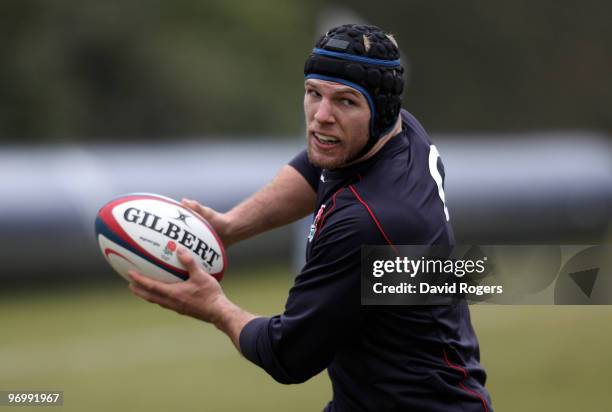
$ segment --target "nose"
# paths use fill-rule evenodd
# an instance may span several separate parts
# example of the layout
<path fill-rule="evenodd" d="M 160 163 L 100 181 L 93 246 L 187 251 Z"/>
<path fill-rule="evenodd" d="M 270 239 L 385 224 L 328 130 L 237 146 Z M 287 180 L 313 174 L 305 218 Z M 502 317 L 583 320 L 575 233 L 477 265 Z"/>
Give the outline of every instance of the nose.
<path fill-rule="evenodd" d="M 314 117 L 315 120 L 320 123 L 332 123 L 336 120 L 333 115 L 332 106 L 330 100 L 326 98 L 322 98 L 317 107 Z"/>

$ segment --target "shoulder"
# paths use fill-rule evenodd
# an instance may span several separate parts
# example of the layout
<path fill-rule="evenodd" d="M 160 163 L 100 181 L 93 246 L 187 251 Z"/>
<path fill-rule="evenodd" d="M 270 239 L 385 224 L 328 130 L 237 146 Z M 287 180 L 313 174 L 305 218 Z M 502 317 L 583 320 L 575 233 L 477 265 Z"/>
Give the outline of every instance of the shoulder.
<path fill-rule="evenodd" d="M 323 212 L 319 232 L 317 236 L 317 244 L 333 243 L 336 250 L 344 250 L 353 249 L 362 245 L 387 244 L 386 234 L 371 207 L 363 198 L 360 193 L 357 185 L 349 185 L 339 190 L 335 195 L 329 207 Z"/>
<path fill-rule="evenodd" d="M 399 244 L 426 244 L 438 242 L 443 243 L 450 231 L 444 212 L 444 205 L 440 197 L 436 183 L 430 173 L 427 159 L 416 159 L 414 157 L 409 160 L 394 158 L 391 162 L 404 162 L 402 172 L 386 173 L 383 169 L 378 173 L 366 174 L 362 180 L 351 187 L 353 194 L 361 206 L 383 237 L 386 243 Z"/>
<path fill-rule="evenodd" d="M 428 145 L 431 144 L 431 141 L 428 134 L 423 126 L 417 118 L 405 109 L 401 109 L 400 113 L 402 124 L 402 130 L 409 136 L 414 136 L 418 138 L 418 140 Z"/>
<path fill-rule="evenodd" d="M 291 166 L 301 174 L 313 189 L 316 193 L 318 187 L 319 179 L 321 173 L 321 169 L 311 164 L 308 158 L 307 151 L 308 150 L 304 149 L 295 156 L 288 164 Z"/>
<path fill-rule="evenodd" d="M 353 184 L 339 190 L 335 195 L 330 205 L 323 211 L 319 231 L 317 235 L 317 244 L 334 243 L 334 248 L 339 249 L 351 249 L 366 244 L 381 244 L 385 243 L 385 239 L 372 216 L 369 206 L 361 199 L 359 193 Z"/>

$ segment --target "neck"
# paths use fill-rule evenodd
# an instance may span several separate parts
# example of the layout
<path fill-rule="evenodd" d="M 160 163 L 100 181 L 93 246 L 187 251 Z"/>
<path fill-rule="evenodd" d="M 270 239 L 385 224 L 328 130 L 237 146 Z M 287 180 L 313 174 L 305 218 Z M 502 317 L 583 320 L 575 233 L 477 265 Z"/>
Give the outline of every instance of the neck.
<path fill-rule="evenodd" d="M 394 126 L 391 130 L 380 138 L 378 140 L 367 153 L 355 160 L 342 167 L 350 166 L 355 164 L 369 159 L 379 152 L 384 145 L 392 138 L 401 132 L 401 118 L 398 114 L 398 117 Z"/>

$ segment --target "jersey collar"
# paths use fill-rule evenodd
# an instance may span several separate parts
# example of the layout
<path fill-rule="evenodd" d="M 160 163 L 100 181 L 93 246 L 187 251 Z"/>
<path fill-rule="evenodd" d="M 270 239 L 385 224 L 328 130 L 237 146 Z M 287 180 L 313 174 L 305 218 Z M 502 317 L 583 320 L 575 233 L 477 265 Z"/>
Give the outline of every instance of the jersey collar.
<path fill-rule="evenodd" d="M 362 177 L 372 165 L 383 159 L 391 157 L 396 153 L 405 149 L 409 146 L 409 142 L 406 129 L 402 127 L 402 131 L 388 141 L 374 156 L 369 159 L 344 168 L 329 170 L 323 168 L 322 175 L 324 177 L 325 183 L 334 181 L 351 179 L 356 177 L 360 180 Z"/>

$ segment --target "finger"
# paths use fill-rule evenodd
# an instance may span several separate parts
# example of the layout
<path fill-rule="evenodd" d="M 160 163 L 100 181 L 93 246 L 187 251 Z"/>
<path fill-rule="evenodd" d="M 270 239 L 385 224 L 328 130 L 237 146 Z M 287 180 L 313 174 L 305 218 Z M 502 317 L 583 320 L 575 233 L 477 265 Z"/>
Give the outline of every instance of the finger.
<path fill-rule="evenodd" d="M 131 270 L 127 272 L 131 280 L 132 278 L 132 283 L 136 284 L 140 288 L 159 295 L 165 296 L 170 295 L 170 285 L 164 283 L 147 277 L 135 271 Z"/>
<path fill-rule="evenodd" d="M 147 290 L 141 287 L 136 284 L 130 284 L 129 288 L 134 295 L 143 299 L 151 303 L 157 304 L 165 308 L 175 310 L 175 302 L 170 299 Z"/>
<path fill-rule="evenodd" d="M 181 263 L 185 266 L 188 271 L 190 275 L 190 279 L 196 277 L 201 277 L 207 274 L 201 267 L 197 262 L 193 255 L 189 253 L 187 249 L 181 246 L 177 250 L 177 255 Z"/>
<path fill-rule="evenodd" d="M 184 198 L 181 200 L 181 204 L 186 207 L 195 211 L 200 208 L 201 205 L 196 201 L 191 199 Z"/>
<path fill-rule="evenodd" d="M 135 283 L 141 285 L 144 289 L 144 285 L 145 285 L 147 280 L 145 276 L 138 272 L 134 270 L 131 270 L 127 272 L 127 273 L 131 283 Z"/>
<path fill-rule="evenodd" d="M 128 277 L 132 283 L 133 282 L 135 281 L 137 282 L 144 276 L 135 270 L 129 270 L 127 273 Z"/>
<path fill-rule="evenodd" d="M 210 208 L 202 205 L 198 202 L 194 200 L 184 198 L 180 201 L 183 205 L 199 214 L 203 217 L 208 220 L 213 217 L 214 211 Z"/>
<path fill-rule="evenodd" d="M 150 302 L 154 303 L 158 303 L 158 302 L 161 298 L 162 297 L 158 295 L 151 292 L 147 290 L 135 283 L 130 283 L 129 288 L 133 294 Z"/>

